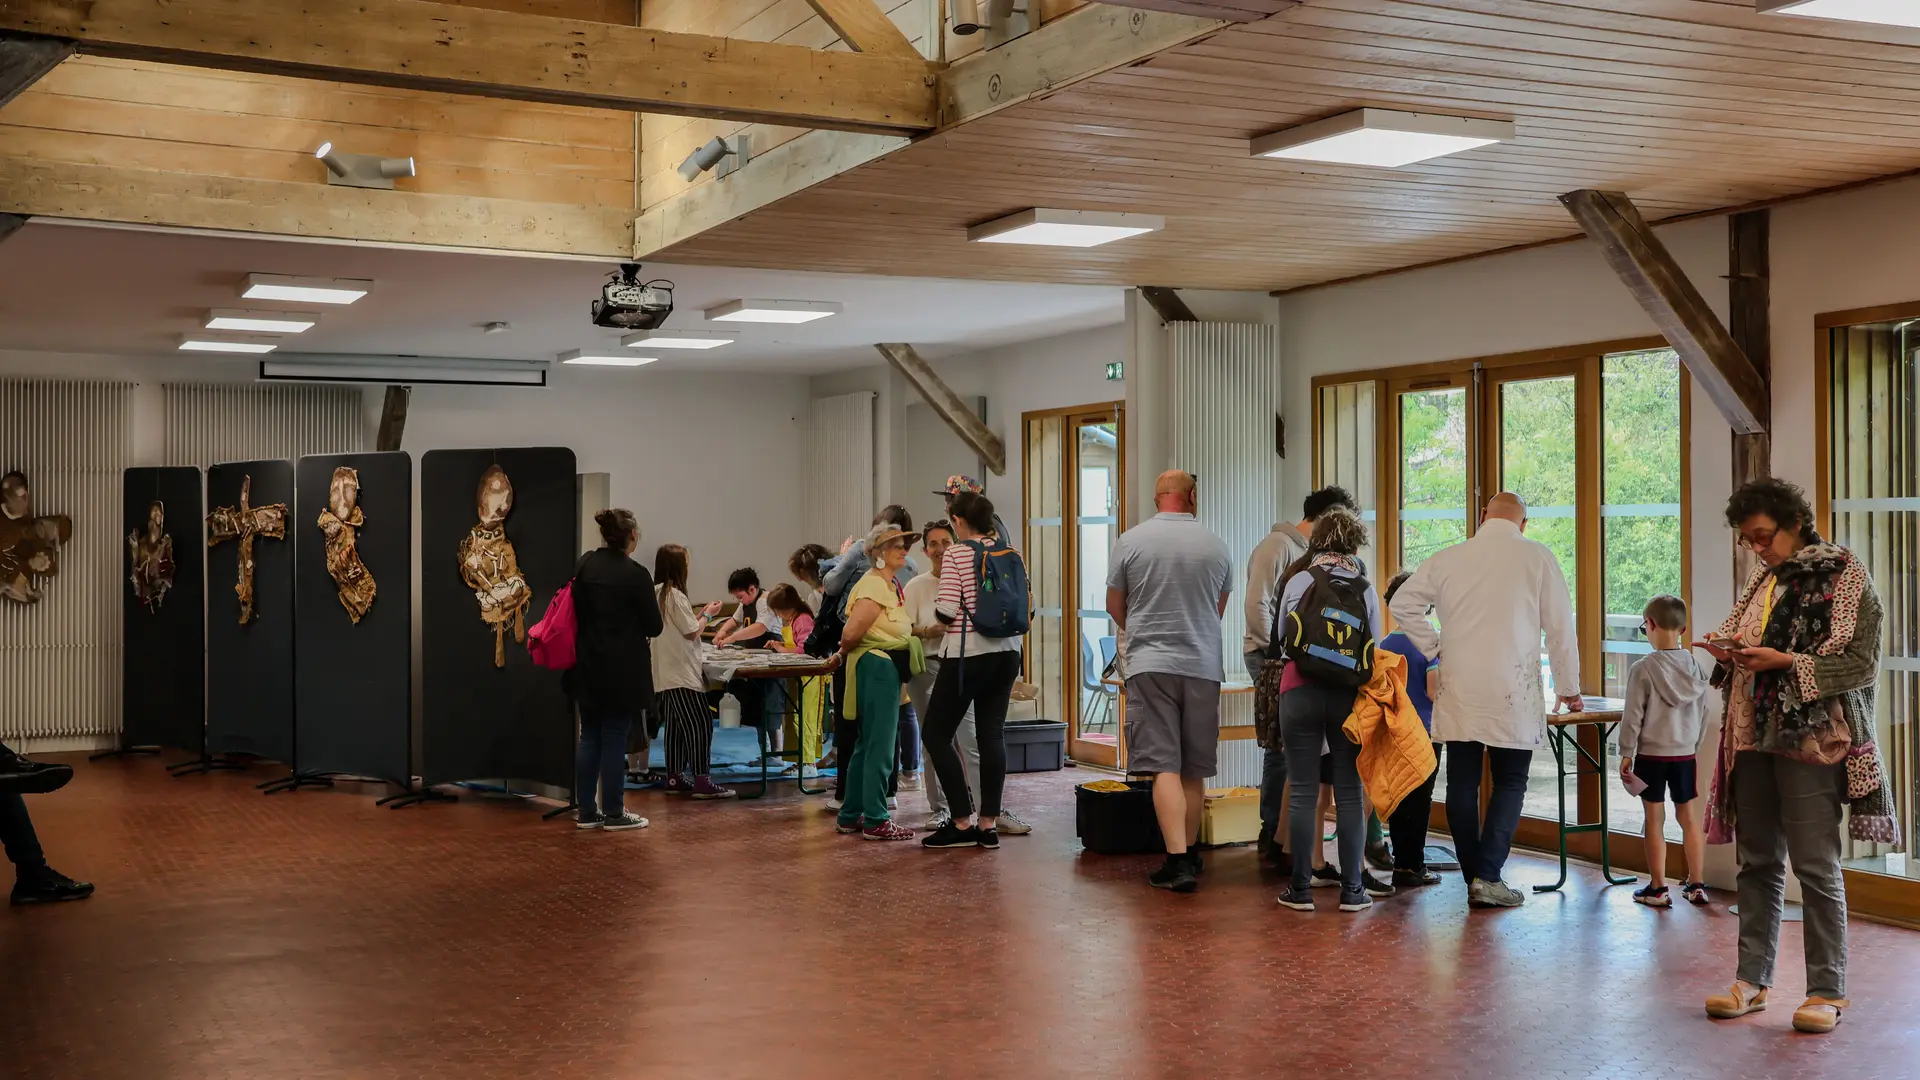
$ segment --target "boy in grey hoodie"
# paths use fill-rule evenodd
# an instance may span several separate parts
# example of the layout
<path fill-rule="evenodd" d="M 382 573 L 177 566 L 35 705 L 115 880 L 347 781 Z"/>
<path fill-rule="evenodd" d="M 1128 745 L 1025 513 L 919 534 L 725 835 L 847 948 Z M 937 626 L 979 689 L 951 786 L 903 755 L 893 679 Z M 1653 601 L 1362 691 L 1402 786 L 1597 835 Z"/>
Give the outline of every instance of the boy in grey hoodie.
<path fill-rule="evenodd" d="M 1705 835 L 1697 805 L 1697 748 L 1702 737 L 1710 685 L 1684 643 L 1686 607 L 1682 599 L 1664 594 L 1651 600 L 1643 611 L 1643 630 L 1655 651 L 1633 666 L 1625 689 L 1625 713 L 1618 732 L 1622 780 L 1630 791 L 1644 783 L 1641 795 L 1646 812 L 1644 835 L 1651 882 L 1633 895 L 1636 902 L 1663 909 L 1672 905 L 1665 882 L 1665 803 L 1669 790 L 1682 828 L 1686 870 L 1680 891 L 1691 903 L 1704 904 L 1709 899 L 1702 883 Z"/>

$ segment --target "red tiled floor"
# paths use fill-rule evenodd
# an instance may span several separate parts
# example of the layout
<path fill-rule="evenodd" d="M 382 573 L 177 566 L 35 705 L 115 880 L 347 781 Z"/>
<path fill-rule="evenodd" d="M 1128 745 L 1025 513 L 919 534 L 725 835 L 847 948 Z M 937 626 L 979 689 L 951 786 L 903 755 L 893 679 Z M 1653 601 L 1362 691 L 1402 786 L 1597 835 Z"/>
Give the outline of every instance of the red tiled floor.
<path fill-rule="evenodd" d="M 1803 992 L 1799 926 L 1786 927 L 1776 1008 L 1751 1019 L 1715 1025 L 1699 1002 L 1730 979 L 1735 921 L 1723 908 L 1652 913 L 1583 871 L 1565 896 L 1534 898 L 1519 912 L 1467 914 L 1457 881 L 1350 916 L 1285 912 L 1245 848 L 1213 855 L 1201 892 L 1188 898 L 1149 890 L 1140 878 L 1155 860 L 1082 856 L 1072 835 L 1071 773 L 1013 778 L 1010 799 L 1037 827 L 996 852 L 937 853 L 837 836 L 816 798 L 697 805 L 644 794 L 629 803 L 654 821 L 646 831 L 611 836 L 540 821 L 536 805 L 477 799 L 391 812 L 355 788 L 261 797 L 246 774 L 169 780 L 152 759 L 84 766 L 67 792 L 30 800 L 55 866 L 101 885 L 96 899 L 60 908 L 0 911 L 0 1077 L 37 1078 L 705 1077 L 1210 1078 L 1349 1075 L 1369 1078 L 1912 1077 L 1920 1074 L 1920 1032 L 1910 1014 L 1920 983 L 1920 934 L 1856 923 L 1849 1020 L 1826 1039 L 1793 1035 L 1787 1018 Z M 1546 863 L 1526 858 L 1511 876 L 1530 883 L 1552 879 Z"/>

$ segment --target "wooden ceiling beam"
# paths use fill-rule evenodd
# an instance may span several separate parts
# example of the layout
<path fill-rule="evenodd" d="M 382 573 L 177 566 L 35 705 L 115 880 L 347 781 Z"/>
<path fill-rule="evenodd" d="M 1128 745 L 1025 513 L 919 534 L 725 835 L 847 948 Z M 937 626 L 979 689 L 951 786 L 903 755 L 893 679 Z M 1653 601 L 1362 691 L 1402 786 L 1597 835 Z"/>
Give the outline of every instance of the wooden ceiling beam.
<path fill-rule="evenodd" d="M 0 212 L 0 242 L 2 242 L 29 222 L 29 217 L 21 214 Z"/>
<path fill-rule="evenodd" d="M 1698 386 L 1718 408 L 1738 435 L 1765 434 L 1770 423 L 1770 394 L 1767 381 L 1731 335 L 1626 194 L 1583 189 L 1560 196 L 1560 200 L 1591 239 L 1597 243 L 1613 269 L 1679 355 Z"/>
<path fill-rule="evenodd" d="M 1004 442 L 944 382 L 912 345 L 903 343 L 875 344 L 876 349 L 909 382 L 926 402 L 948 425 L 958 437 L 970 447 L 995 475 L 1006 475 L 1006 450 Z"/>
<path fill-rule="evenodd" d="M 849 48 L 857 52 L 923 60 L 922 56 L 906 36 L 879 7 L 874 0 L 808 0 L 809 4 Z"/>
<path fill-rule="evenodd" d="M 0 0 L 0 30 L 63 38 L 90 55 L 554 104 L 869 132 L 910 133 L 932 129 L 937 123 L 934 70 L 923 58 L 822 50 L 412 0 L 355 0 L 353 4 L 318 5 L 302 0 L 196 0 L 191 4 L 130 0 Z"/>
<path fill-rule="evenodd" d="M 35 83 L 75 51 L 72 43 L 64 40 L 0 31 L 0 108 L 4 106 L 19 94 Z"/>
<path fill-rule="evenodd" d="M 1142 61 L 1171 48 L 1197 40 L 1228 24 L 1223 20 L 1117 8 L 1091 3 L 997 48 L 959 60 L 939 75 L 940 125 L 944 130 L 985 116 L 1017 103 L 1043 97 L 1096 75 Z M 728 176 L 699 183 L 644 210 L 635 225 L 635 258 L 645 258 L 908 146 L 910 141 L 814 130 L 758 156 Z"/>
<path fill-rule="evenodd" d="M 1184 300 L 1180 298 L 1176 289 L 1162 286 L 1141 286 L 1139 292 L 1157 314 L 1163 323 L 1186 322 L 1198 322 L 1198 318 Z"/>
<path fill-rule="evenodd" d="M 631 210 L 615 207 L 581 206 L 403 191 L 371 190 L 323 184 L 222 177 L 136 168 L 55 162 L 0 155 L 0 214 L 27 215 L 324 239 L 618 259 L 631 249 Z"/>
<path fill-rule="evenodd" d="M 1256 22 L 1298 6 L 1299 0 L 1101 0 L 1108 6 L 1135 8 L 1237 22 Z"/>

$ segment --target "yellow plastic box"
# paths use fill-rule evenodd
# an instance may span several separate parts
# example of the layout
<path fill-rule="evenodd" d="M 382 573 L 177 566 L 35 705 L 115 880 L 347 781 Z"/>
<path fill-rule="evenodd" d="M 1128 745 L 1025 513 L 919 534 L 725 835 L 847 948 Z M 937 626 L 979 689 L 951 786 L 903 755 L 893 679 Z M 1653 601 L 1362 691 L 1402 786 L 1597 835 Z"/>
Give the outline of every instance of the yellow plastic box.
<path fill-rule="evenodd" d="M 1261 826 L 1259 814 L 1259 789 L 1248 787 L 1208 789 L 1206 793 L 1199 838 L 1201 843 L 1212 845 L 1257 841 Z"/>

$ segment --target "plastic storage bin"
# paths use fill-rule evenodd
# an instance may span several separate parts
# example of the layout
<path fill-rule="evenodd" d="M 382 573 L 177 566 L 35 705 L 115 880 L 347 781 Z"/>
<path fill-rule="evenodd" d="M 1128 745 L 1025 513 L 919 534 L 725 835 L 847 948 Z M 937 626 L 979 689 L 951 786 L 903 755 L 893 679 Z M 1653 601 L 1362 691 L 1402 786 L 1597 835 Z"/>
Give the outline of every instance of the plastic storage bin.
<path fill-rule="evenodd" d="M 1200 844 L 1217 845 L 1252 842 L 1258 839 L 1261 826 L 1259 811 L 1259 788 L 1237 787 L 1207 790 L 1199 836 Z"/>
<path fill-rule="evenodd" d="M 1098 854 L 1111 855 L 1162 853 L 1165 849 L 1154 810 L 1150 780 L 1128 780 L 1126 790 L 1102 791 L 1083 785 L 1076 788 L 1076 832 L 1087 850 Z"/>
<path fill-rule="evenodd" d="M 1004 731 L 1008 773 L 1062 770 L 1065 763 L 1066 723 L 1044 720 L 1007 722 Z"/>

